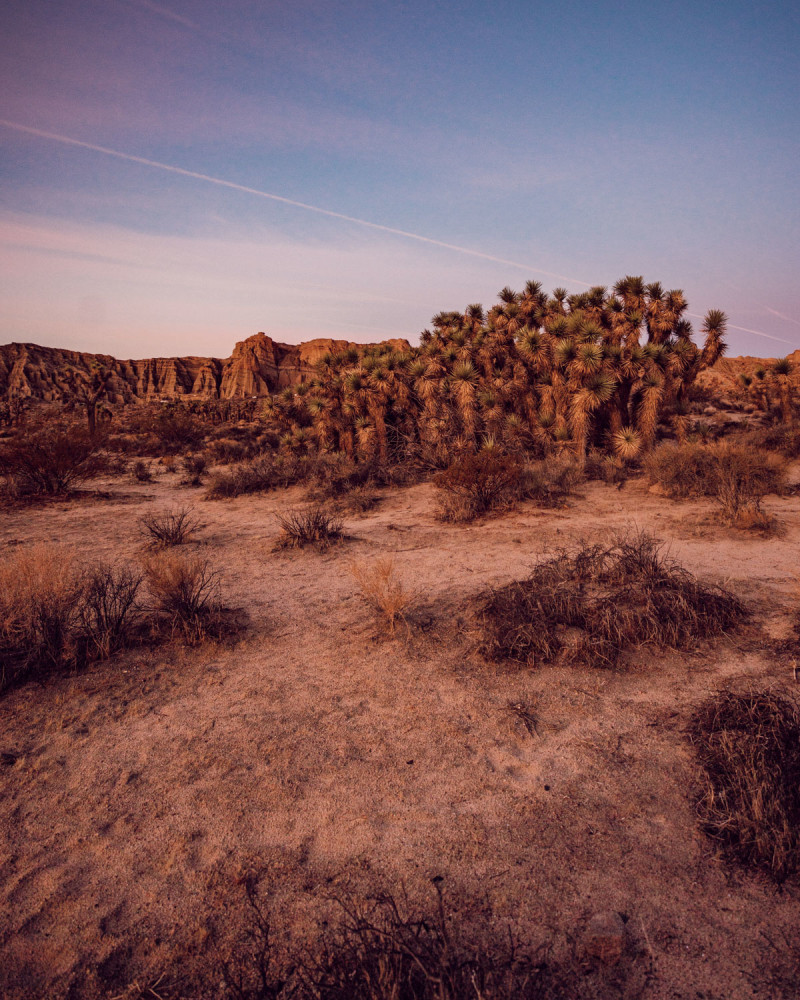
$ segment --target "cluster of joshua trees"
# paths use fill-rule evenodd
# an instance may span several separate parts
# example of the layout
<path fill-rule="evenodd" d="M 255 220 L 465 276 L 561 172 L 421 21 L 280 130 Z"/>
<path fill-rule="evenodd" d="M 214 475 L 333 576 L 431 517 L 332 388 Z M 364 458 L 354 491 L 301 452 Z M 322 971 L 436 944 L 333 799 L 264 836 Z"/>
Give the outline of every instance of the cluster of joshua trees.
<path fill-rule="evenodd" d="M 383 346 L 362 350 L 352 348 L 320 359 L 314 377 L 277 395 L 269 402 L 269 416 L 278 423 L 285 448 L 343 452 L 356 459 L 385 461 L 404 455 L 415 455 L 439 465 L 456 455 L 488 443 L 501 448 L 520 448 L 542 453 L 569 447 L 582 462 L 589 446 L 601 447 L 625 460 L 652 446 L 659 422 L 669 420 L 678 439 L 686 433 L 686 392 L 696 376 L 724 353 L 725 313 L 711 309 L 703 321 L 703 348 L 693 342 L 684 293 L 628 276 L 609 290 L 601 286 L 573 296 L 558 288 L 549 297 L 538 282 L 529 280 L 521 294 L 505 287 L 488 313 L 479 305 L 469 305 L 464 312 L 441 312 L 432 319 L 432 330 L 423 330 L 420 347 L 401 353 Z"/>

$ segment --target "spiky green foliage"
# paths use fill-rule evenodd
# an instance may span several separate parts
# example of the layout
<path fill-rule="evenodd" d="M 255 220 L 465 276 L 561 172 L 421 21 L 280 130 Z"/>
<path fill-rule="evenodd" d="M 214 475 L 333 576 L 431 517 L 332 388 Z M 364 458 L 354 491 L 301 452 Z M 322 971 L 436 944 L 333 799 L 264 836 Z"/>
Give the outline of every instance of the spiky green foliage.
<path fill-rule="evenodd" d="M 387 344 L 325 355 L 318 364 L 312 391 L 302 393 L 289 389 L 273 399 L 270 407 L 286 451 L 315 447 L 322 452 L 342 452 L 358 462 L 388 462 L 412 456 L 440 469 L 464 451 L 473 452 L 488 435 L 503 449 L 525 450 L 540 455 L 569 448 L 581 462 L 590 447 L 608 450 L 629 458 L 652 447 L 661 422 L 679 415 L 685 394 L 699 372 L 724 352 L 725 313 L 712 309 L 704 319 L 705 343 L 701 350 L 692 340 L 684 293 L 628 275 L 609 291 L 599 285 L 575 296 L 557 288 L 549 298 L 537 282 L 528 282 L 521 294 L 504 287 L 499 302 L 486 312 L 476 303 L 463 311 L 440 311 L 420 339 L 420 346 L 403 355 Z"/>

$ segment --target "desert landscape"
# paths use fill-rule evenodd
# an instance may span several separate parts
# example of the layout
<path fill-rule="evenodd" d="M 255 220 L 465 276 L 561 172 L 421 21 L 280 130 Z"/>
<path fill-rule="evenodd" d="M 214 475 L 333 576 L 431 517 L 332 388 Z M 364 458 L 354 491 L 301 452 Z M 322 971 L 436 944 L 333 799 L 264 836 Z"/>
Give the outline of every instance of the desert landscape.
<path fill-rule="evenodd" d="M 291 349 L 260 334 L 238 345 L 231 359 L 161 359 L 133 362 L 14 344 L 0 348 L 2 514 L 0 521 L 0 993 L 10 998 L 419 998 L 596 997 L 725 1000 L 796 997 L 800 973 L 796 928 L 800 890 L 800 713 L 798 706 L 800 483 L 797 359 L 723 359 L 726 316 L 711 310 L 695 347 L 682 294 L 628 277 L 614 287 L 576 295 L 504 289 L 496 307 L 438 314 L 415 348 L 401 341 L 369 346 L 332 342 Z"/>

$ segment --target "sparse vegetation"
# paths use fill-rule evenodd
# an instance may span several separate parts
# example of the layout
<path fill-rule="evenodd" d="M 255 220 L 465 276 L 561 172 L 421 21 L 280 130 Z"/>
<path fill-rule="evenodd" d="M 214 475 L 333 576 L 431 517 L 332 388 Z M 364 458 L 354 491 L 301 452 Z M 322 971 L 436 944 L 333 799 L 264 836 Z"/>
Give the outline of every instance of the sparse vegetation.
<path fill-rule="evenodd" d="M 197 641 L 214 632 L 222 609 L 220 602 L 220 576 L 207 559 L 197 555 L 186 555 L 173 550 L 156 554 L 143 562 L 147 585 L 155 603 L 153 610 L 165 616 L 172 629 L 180 629 L 188 640 Z"/>
<path fill-rule="evenodd" d="M 199 527 L 199 523 L 195 517 L 192 510 L 187 508 L 181 508 L 159 514 L 149 514 L 142 517 L 140 522 L 145 532 L 150 538 L 150 544 L 156 547 L 163 548 L 185 544 L 190 540 Z"/>
<path fill-rule="evenodd" d="M 293 510 L 281 515 L 275 515 L 282 531 L 277 542 L 277 548 L 294 548 L 312 545 L 319 549 L 325 549 L 332 543 L 341 540 L 343 524 L 339 517 L 320 506 L 314 506 L 304 510 Z"/>
<path fill-rule="evenodd" d="M 667 556 L 659 541 L 642 532 L 617 539 L 611 546 L 585 545 L 573 553 L 562 552 L 538 565 L 528 579 L 511 583 L 487 595 L 479 610 L 482 652 L 490 659 L 536 666 L 560 660 L 600 667 L 616 666 L 625 650 L 639 646 L 682 649 L 721 635 L 744 618 L 745 609 L 733 595 L 719 587 L 705 586 Z"/>
<path fill-rule="evenodd" d="M 767 494 L 782 492 L 786 471 L 786 462 L 780 456 L 744 445 L 723 442 L 711 445 L 664 443 L 645 458 L 644 468 L 651 481 L 662 487 L 668 496 L 675 498 L 698 496 L 711 496 L 719 505 L 726 521 L 731 524 L 754 522 L 754 515 L 760 514 L 762 501 Z"/>
<path fill-rule="evenodd" d="M 83 584 L 82 598 L 78 612 L 82 634 L 89 647 L 93 658 L 105 659 L 126 645 L 133 625 L 141 609 L 136 602 L 143 576 L 126 567 L 117 568 L 101 564 L 93 567 L 87 572 Z"/>
<path fill-rule="evenodd" d="M 270 457 L 262 456 L 251 461 L 239 464 L 228 470 L 216 472 L 212 475 L 205 495 L 207 499 L 217 499 L 230 498 L 245 494 L 265 492 L 274 488 L 279 483 L 274 462 Z"/>
<path fill-rule="evenodd" d="M 218 964 L 224 1000 L 402 1000 L 552 1000 L 582 996 L 598 996 L 591 975 L 576 968 L 560 968 L 544 961 L 542 954 L 524 954 L 509 933 L 498 933 L 490 926 L 482 926 L 476 936 L 470 938 L 456 917 L 447 915 L 441 892 L 434 907 L 416 913 L 407 901 L 385 891 L 365 900 L 348 896 L 334 900 L 341 915 L 331 927 L 323 928 L 312 950 L 286 949 L 281 929 L 273 927 L 270 911 L 251 882 L 246 885 L 248 905 L 244 930 Z"/>
<path fill-rule="evenodd" d="M 207 463 L 205 457 L 199 454 L 191 454 L 184 456 L 182 462 L 185 476 L 184 481 L 184 485 L 199 486 L 202 484 L 202 478 L 206 470 Z"/>
<path fill-rule="evenodd" d="M 415 598 L 398 576 L 394 556 L 386 555 L 371 561 L 353 562 L 350 567 L 351 572 L 358 584 L 362 596 L 382 620 L 389 634 L 393 634 L 398 623 L 406 621 L 406 612 L 411 608 Z"/>
<path fill-rule="evenodd" d="M 476 454 L 470 454 L 456 461 L 447 469 L 434 475 L 433 483 L 441 493 L 437 500 L 437 517 L 442 521 L 461 522 L 472 520 L 488 512 L 505 509 L 519 496 L 522 484 L 522 464 L 518 458 L 488 450 L 484 450 Z"/>
<path fill-rule="evenodd" d="M 134 462 L 132 471 L 135 479 L 141 483 L 148 483 L 152 482 L 152 473 L 149 464 L 141 459 L 139 459 Z"/>
<path fill-rule="evenodd" d="M 82 578 L 73 553 L 67 547 L 43 544 L 19 551 L 0 562 L 0 690 L 38 675 L 42 675 L 68 667 L 75 663 L 77 654 L 76 627 L 78 619 L 78 607 L 82 589 Z"/>
<path fill-rule="evenodd" d="M 0 473 L 6 477 L 6 492 L 19 499 L 35 496 L 54 496 L 68 494 L 74 487 L 96 475 L 103 467 L 103 460 L 96 440 L 83 428 L 67 425 L 46 425 L 38 429 L 18 434 L 0 447 Z"/>
<path fill-rule="evenodd" d="M 800 868 L 800 709 L 794 700 L 775 692 L 753 691 L 742 693 L 723 691 L 710 699 L 697 710 L 692 723 L 691 735 L 704 776 L 704 789 L 699 802 L 699 810 L 705 831 L 732 857 L 767 871 L 779 882 Z"/>

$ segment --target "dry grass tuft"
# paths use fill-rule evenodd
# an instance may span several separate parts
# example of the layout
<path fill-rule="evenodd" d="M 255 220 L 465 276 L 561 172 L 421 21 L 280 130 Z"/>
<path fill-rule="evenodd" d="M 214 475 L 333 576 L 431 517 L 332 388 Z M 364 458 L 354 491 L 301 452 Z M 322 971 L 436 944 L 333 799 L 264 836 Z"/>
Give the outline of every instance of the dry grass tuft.
<path fill-rule="evenodd" d="M 180 545 L 189 542 L 200 525 L 189 508 L 180 508 L 161 514 L 152 514 L 143 516 L 140 520 L 141 525 L 150 537 L 150 543 L 153 547 L 164 548 Z"/>
<path fill-rule="evenodd" d="M 362 596 L 366 601 L 381 618 L 388 632 L 393 634 L 399 621 L 406 623 L 406 613 L 412 605 L 415 599 L 398 577 L 394 557 L 387 555 L 370 562 L 353 562 L 350 567 L 351 573 L 357 582 Z"/>
<path fill-rule="evenodd" d="M 714 696 L 699 709 L 693 718 L 690 731 L 697 755 L 705 775 L 705 789 L 698 805 L 705 831 L 732 856 L 745 863 L 765 870 L 780 882 L 800 867 L 800 709 L 795 701 L 772 692 L 736 693 L 725 691 Z"/>
<path fill-rule="evenodd" d="M 49 673 L 72 665 L 76 658 L 76 629 L 79 601 L 82 590 L 82 578 L 73 553 L 64 546 L 43 544 L 19 551 L 0 563 L 0 690 L 35 676 Z"/>
<path fill-rule="evenodd" d="M 626 649 L 638 646 L 683 649 L 725 632 L 745 616 L 745 609 L 733 595 L 719 587 L 703 585 L 665 554 L 662 544 L 644 531 L 627 537 L 619 537 L 609 546 L 585 545 L 572 554 L 565 551 L 539 564 L 528 579 L 509 584 L 491 593 L 482 603 L 479 612 L 482 652 L 493 661 L 507 660 L 532 666 L 563 660 L 601 667 L 614 667 Z"/>
<path fill-rule="evenodd" d="M 280 548 L 294 548 L 312 545 L 319 549 L 324 549 L 334 542 L 341 540 L 343 523 L 341 518 L 319 506 L 315 506 L 305 510 L 288 511 L 285 515 L 275 515 L 282 530 L 276 545 Z"/>

